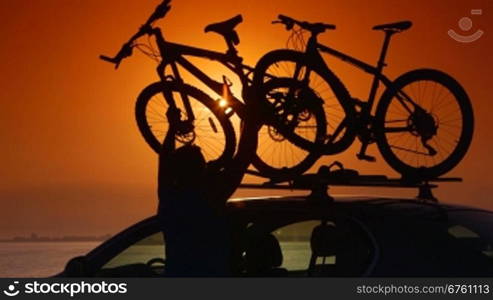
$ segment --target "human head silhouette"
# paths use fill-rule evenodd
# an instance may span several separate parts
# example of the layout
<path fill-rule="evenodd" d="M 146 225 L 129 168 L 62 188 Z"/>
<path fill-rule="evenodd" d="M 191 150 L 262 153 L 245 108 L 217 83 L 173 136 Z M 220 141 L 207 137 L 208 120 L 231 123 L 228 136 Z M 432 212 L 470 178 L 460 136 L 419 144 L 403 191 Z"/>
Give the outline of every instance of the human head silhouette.
<path fill-rule="evenodd" d="M 174 181 L 177 187 L 182 188 L 192 188 L 196 187 L 201 183 L 206 166 L 206 162 L 201 150 L 201 148 L 195 145 L 187 144 L 175 150 L 171 159 L 171 167 L 175 175 Z"/>

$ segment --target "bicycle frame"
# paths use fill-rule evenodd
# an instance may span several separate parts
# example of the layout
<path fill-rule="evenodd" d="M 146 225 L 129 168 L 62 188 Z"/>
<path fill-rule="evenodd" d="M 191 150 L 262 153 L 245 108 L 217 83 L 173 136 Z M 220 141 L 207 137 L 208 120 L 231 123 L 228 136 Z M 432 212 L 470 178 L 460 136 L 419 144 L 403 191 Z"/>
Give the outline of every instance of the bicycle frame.
<path fill-rule="evenodd" d="M 182 56 L 186 55 L 196 57 L 206 58 L 220 63 L 239 76 L 243 89 L 242 95 L 246 95 L 245 91 L 250 85 L 252 80 L 248 77 L 255 69 L 242 63 L 242 58 L 237 55 L 235 49 L 229 49 L 228 53 L 223 53 L 174 43 L 165 41 L 160 28 L 153 28 L 149 34 L 155 37 L 160 52 L 163 59 L 157 68 L 157 72 L 162 82 L 167 80 L 165 73 L 166 66 L 170 65 L 173 75 L 173 79 L 183 83 L 183 80 L 178 69 L 178 65 L 182 67 L 203 83 L 214 91 L 218 95 L 223 97 L 224 87 L 225 83 L 218 82 L 210 77 Z M 227 101 L 230 107 L 242 118 L 244 104 L 241 100 L 229 93 Z M 188 117 L 188 121 L 193 121 L 195 117 L 188 98 L 185 94 L 180 94 Z M 248 97 L 244 97 L 246 102 Z M 175 105 L 175 103 L 170 103 L 170 105 Z"/>
<path fill-rule="evenodd" d="M 370 116 L 375 100 L 376 93 L 379 87 L 379 83 L 381 82 L 388 88 L 393 89 L 393 81 L 391 80 L 382 73 L 383 69 L 386 65 L 385 60 L 391 37 L 394 32 L 386 32 L 385 37 L 380 56 L 376 67 L 327 46 L 318 43 L 315 36 L 310 37 L 307 45 L 306 52 L 310 57 L 310 58 L 323 65 L 328 69 L 327 65 L 321 56 L 319 52 L 324 52 L 358 68 L 374 76 L 368 98 L 362 112 L 366 117 Z M 405 109 L 411 113 L 412 111 L 404 101 L 406 99 L 415 106 L 416 106 L 404 92 L 400 91 L 400 95 L 397 97 Z M 341 101 L 349 100 L 348 98 Z"/>
<path fill-rule="evenodd" d="M 365 72 L 373 75 L 373 79 L 368 98 L 366 102 L 356 100 L 355 104 L 361 106 L 360 116 L 357 120 L 358 123 L 352 125 L 347 123 L 347 121 L 341 123 L 335 130 L 333 135 L 333 139 L 337 138 L 344 128 L 348 126 L 355 126 L 354 137 L 359 136 L 362 143 L 360 150 L 356 157 L 361 159 L 373 161 L 375 159 L 365 154 L 368 146 L 372 142 L 371 137 L 371 133 L 374 129 L 372 112 L 377 91 L 381 82 L 385 85 L 387 89 L 395 89 L 393 81 L 391 80 L 382 73 L 383 69 L 386 65 L 385 60 L 391 37 L 395 32 L 386 31 L 384 40 L 379 59 L 376 66 L 373 66 L 360 60 L 329 47 L 321 44 L 317 40 L 317 34 L 312 34 L 308 41 L 305 53 L 314 63 L 324 66 L 328 70 L 330 70 L 319 52 L 326 53 L 358 68 Z M 401 90 L 396 93 L 396 97 L 403 107 L 411 114 L 420 107 L 412 101 L 410 97 Z M 403 132 L 409 130 L 408 125 L 404 127 L 394 127 L 385 130 L 395 132 Z M 339 101 L 354 101 L 351 97 L 348 99 L 339 99 Z M 296 79 L 300 70 L 297 68 L 294 75 Z M 304 75 L 308 78 L 309 72 Z"/>

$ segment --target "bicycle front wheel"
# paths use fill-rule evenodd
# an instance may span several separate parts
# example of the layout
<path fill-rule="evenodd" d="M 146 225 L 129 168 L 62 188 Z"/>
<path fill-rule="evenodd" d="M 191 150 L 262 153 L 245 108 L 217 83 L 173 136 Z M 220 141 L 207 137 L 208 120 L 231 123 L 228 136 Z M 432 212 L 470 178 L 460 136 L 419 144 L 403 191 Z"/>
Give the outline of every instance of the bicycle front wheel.
<path fill-rule="evenodd" d="M 213 162 L 216 164 L 223 165 L 233 157 L 236 146 L 236 139 L 233 127 L 229 119 L 219 105 L 205 93 L 195 87 L 170 81 L 165 83 L 159 82 L 150 85 L 143 90 L 137 99 L 135 113 L 137 124 L 140 131 L 145 140 L 156 153 L 159 153 L 164 139 L 169 129 L 169 124 L 166 116 L 166 112 L 170 103 L 174 102 L 182 113 L 181 120 L 189 120 L 185 109 L 181 100 L 184 94 L 190 101 L 194 115 L 193 129 L 186 133 L 176 135 L 177 146 L 188 144 L 194 144 L 200 147 L 207 162 Z M 166 91 L 171 91 L 171 93 L 163 93 Z M 163 95 L 167 95 L 167 100 Z"/>
<path fill-rule="evenodd" d="M 260 128 L 257 152 L 252 162 L 262 175 L 272 178 L 285 179 L 300 175 L 311 167 L 321 155 L 321 152 L 304 150 L 301 146 L 309 144 L 318 144 L 322 146 L 326 133 L 326 122 L 321 100 L 303 83 L 290 78 L 274 78 L 264 84 L 262 93 L 272 109 L 270 118 L 265 125 Z"/>
<path fill-rule="evenodd" d="M 295 51 L 282 49 L 270 52 L 263 56 L 256 65 L 253 82 L 258 92 L 262 91 L 262 86 L 272 78 L 289 78 L 295 81 L 301 82 L 311 90 L 317 97 L 323 101 L 323 107 L 327 127 L 324 141 L 323 154 L 328 155 L 340 153 L 348 148 L 354 140 L 355 136 L 354 120 L 356 113 L 349 94 L 346 88 L 336 75 L 324 65 L 315 63 L 307 54 Z M 316 143 L 305 143 L 298 146 L 307 150 L 320 149 L 320 141 Z M 262 101 L 268 101 L 263 93 L 259 93 L 258 98 Z"/>
<path fill-rule="evenodd" d="M 439 177 L 452 169 L 459 163 L 466 153 L 472 140 L 474 122 L 472 107 L 467 94 L 458 82 L 448 75 L 439 71 L 428 69 L 421 69 L 406 73 L 398 78 L 394 83 L 383 95 L 377 107 L 375 128 L 378 147 L 383 157 L 389 165 L 405 177 L 421 179 L 429 179 Z"/>

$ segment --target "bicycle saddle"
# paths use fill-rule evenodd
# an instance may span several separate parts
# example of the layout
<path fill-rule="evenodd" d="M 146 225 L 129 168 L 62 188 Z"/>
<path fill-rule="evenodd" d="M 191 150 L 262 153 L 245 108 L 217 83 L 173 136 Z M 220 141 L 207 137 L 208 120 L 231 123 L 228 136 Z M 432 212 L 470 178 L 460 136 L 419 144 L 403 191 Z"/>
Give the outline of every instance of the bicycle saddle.
<path fill-rule="evenodd" d="M 373 30 L 377 30 L 390 31 L 398 32 L 403 31 L 408 29 L 412 26 L 412 22 L 410 21 L 404 21 L 400 22 L 392 23 L 387 24 L 377 25 L 373 27 Z"/>
<path fill-rule="evenodd" d="M 227 40 L 231 41 L 234 45 L 238 45 L 239 43 L 239 39 L 238 35 L 234 29 L 235 27 L 243 21 L 242 16 L 243 15 L 238 15 L 234 17 L 225 21 L 211 24 L 205 27 L 205 32 L 211 32 L 209 31 L 215 32 L 223 36 Z"/>

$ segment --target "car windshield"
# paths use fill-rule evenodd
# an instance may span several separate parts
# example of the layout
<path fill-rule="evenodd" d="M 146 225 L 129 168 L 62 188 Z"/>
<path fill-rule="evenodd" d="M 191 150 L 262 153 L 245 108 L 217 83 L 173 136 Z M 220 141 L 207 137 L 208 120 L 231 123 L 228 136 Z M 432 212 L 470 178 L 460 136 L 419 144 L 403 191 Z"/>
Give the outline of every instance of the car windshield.
<path fill-rule="evenodd" d="M 97 277 L 136 277 L 151 277 L 158 276 L 163 274 L 165 259 L 165 249 L 163 235 L 161 232 L 156 232 L 142 239 L 126 248 L 108 261 L 96 274 Z"/>

